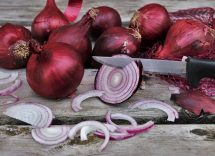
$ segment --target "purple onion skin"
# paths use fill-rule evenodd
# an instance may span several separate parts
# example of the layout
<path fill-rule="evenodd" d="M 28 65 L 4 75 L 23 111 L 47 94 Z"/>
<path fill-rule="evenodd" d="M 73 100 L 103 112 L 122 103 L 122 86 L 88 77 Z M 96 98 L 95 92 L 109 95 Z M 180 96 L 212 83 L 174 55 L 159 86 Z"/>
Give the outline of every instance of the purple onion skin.
<path fill-rule="evenodd" d="M 126 54 L 130 56 L 134 55 L 139 50 L 141 42 L 141 37 L 138 32 L 134 30 L 129 28 L 119 27 L 112 27 L 104 32 L 98 39 L 95 44 L 93 51 L 93 55 L 98 56 L 112 56 L 118 54 Z"/>
<path fill-rule="evenodd" d="M 112 27 L 121 26 L 122 26 L 122 23 L 120 15 L 116 10 L 110 7 L 105 6 L 101 6 L 96 8 L 94 8 L 98 10 L 98 14 L 95 20 L 92 25 L 91 31 L 91 35 L 94 40 L 98 39 L 98 38 L 103 32 Z"/>

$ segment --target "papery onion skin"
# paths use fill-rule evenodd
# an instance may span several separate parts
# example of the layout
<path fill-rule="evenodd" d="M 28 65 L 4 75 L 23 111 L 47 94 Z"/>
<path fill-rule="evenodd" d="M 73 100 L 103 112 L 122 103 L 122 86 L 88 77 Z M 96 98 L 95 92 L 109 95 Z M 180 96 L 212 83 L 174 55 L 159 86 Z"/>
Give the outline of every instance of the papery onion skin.
<path fill-rule="evenodd" d="M 48 40 L 49 34 L 55 29 L 65 25 L 69 25 L 69 21 L 68 20 L 62 12 L 58 9 L 56 5 L 55 0 L 47 0 L 45 8 L 34 18 L 31 29 L 33 37 L 39 41 L 43 42 Z"/>
<path fill-rule="evenodd" d="M 151 3 L 151 4 L 146 5 L 139 9 L 133 16 L 130 22 L 130 26 L 128 27 L 135 29 L 140 33 L 142 37 L 142 41 L 145 46 L 146 42 L 148 44 L 154 43 L 155 40 L 158 40 L 164 36 L 167 32 L 171 24 L 171 21 L 168 13 L 164 6 L 155 3 Z"/>
<path fill-rule="evenodd" d="M 133 29 L 126 28 L 122 27 L 112 27 L 104 32 L 98 39 L 95 44 L 93 51 L 93 55 L 96 56 L 112 56 L 118 54 L 126 54 L 130 56 L 134 55 L 135 53 L 139 51 L 140 46 L 141 42 L 141 37 L 139 33 Z"/>
<path fill-rule="evenodd" d="M 192 20 L 181 20 L 179 21 L 178 21 L 169 29 L 164 45 L 162 49 L 157 51 L 156 54 L 156 58 L 161 59 L 182 60 L 180 59 L 184 56 L 190 56 L 197 57 L 206 56 L 210 54 L 210 51 L 214 49 L 215 41 L 215 30 L 212 29 L 202 23 L 198 21 Z"/>
<path fill-rule="evenodd" d="M 53 44 L 56 42 L 61 42 L 66 43 L 72 46 L 77 52 L 82 60 L 83 63 L 87 63 L 86 62 L 90 57 L 92 50 L 92 45 L 90 40 L 88 36 L 88 34 L 92 25 L 92 24 L 96 17 L 97 10 L 91 9 L 85 14 L 81 20 L 73 25 L 70 25 L 59 28 L 52 32 L 49 38 L 48 43 L 52 43 Z"/>
<path fill-rule="evenodd" d="M 96 39 L 106 30 L 112 27 L 121 26 L 122 26 L 122 23 L 121 18 L 118 12 L 113 8 L 106 6 L 101 6 L 93 9 L 99 10 L 98 11 L 97 16 L 95 20 L 92 25 L 91 32 L 91 36 L 95 39 Z"/>
<path fill-rule="evenodd" d="M 49 44 L 45 45 L 42 51 L 37 54 L 33 54 L 29 60 L 27 67 L 27 73 L 26 71 L 27 80 L 30 86 L 35 92 L 41 96 L 48 98 L 53 98 L 55 99 L 60 98 L 64 98 L 72 94 L 76 90 L 80 83 L 82 79 L 84 72 L 83 66 L 80 60 L 75 51 L 70 45 L 63 43 L 56 43 L 54 44 Z"/>
<path fill-rule="evenodd" d="M 193 113 L 198 116 L 199 115 L 200 115 L 202 111 L 205 113 L 211 114 L 215 114 L 215 100 L 214 100 L 198 91 L 190 91 L 186 92 L 178 94 L 172 94 L 171 99 L 171 100 L 175 101 L 178 105 L 187 110 Z"/>
<path fill-rule="evenodd" d="M 32 38 L 31 33 L 29 30 L 22 26 L 8 23 L 4 25 L 0 28 L 0 67 L 8 69 L 17 69 L 25 67 L 27 62 L 29 58 L 31 53 L 29 49 L 28 43 L 31 38 Z"/>

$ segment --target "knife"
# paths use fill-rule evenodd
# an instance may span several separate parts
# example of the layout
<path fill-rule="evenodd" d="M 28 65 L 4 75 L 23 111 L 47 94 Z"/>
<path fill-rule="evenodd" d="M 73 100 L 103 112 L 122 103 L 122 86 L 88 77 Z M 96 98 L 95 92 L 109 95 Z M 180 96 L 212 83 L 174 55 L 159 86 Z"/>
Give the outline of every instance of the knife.
<path fill-rule="evenodd" d="M 203 78 L 207 77 L 211 78 L 215 78 L 215 61 L 197 59 L 190 57 L 187 58 L 186 61 L 180 61 L 162 60 L 152 59 L 132 58 L 115 58 L 111 57 L 93 56 L 93 59 L 102 64 L 107 65 L 113 67 L 122 68 L 124 67 L 133 61 L 137 61 L 142 63 L 144 71 L 144 72 L 161 74 L 162 75 L 178 75 L 182 77 L 186 77 L 187 81 L 191 88 L 197 88 L 200 80 Z"/>

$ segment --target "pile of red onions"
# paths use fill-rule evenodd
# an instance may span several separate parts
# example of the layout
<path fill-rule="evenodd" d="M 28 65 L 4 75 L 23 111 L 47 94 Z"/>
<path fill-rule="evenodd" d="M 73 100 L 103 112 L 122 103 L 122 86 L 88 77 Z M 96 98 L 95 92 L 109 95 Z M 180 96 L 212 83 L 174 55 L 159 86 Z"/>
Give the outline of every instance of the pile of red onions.
<path fill-rule="evenodd" d="M 25 67 L 27 62 L 29 58 L 31 53 L 29 47 L 29 40 L 31 40 L 31 32 L 27 29 L 24 27 L 19 25 L 15 25 L 8 23 L 4 25 L 0 28 L 0 67 L 10 69 L 15 69 Z"/>
<path fill-rule="evenodd" d="M 95 44 L 93 51 L 93 55 L 96 56 L 110 56 L 118 54 L 126 54 L 130 56 L 133 55 L 139 50 L 141 42 L 141 37 L 139 33 L 133 29 L 126 28 L 122 27 L 112 27 L 104 32 L 98 39 Z"/>
<path fill-rule="evenodd" d="M 136 12 L 133 16 L 130 22 L 130 26 L 128 27 L 135 29 L 141 34 L 142 38 L 143 45 L 148 46 L 147 44 L 151 44 L 154 43 L 155 40 L 158 40 L 165 36 L 171 24 L 171 21 L 168 13 L 164 6 L 163 6 L 159 4 L 152 3 L 152 4 L 145 5 L 145 6 L 139 9 Z"/>
<path fill-rule="evenodd" d="M 69 25 L 67 26 L 61 27 L 52 32 L 49 38 L 48 42 L 49 44 L 53 44 L 57 42 L 61 42 L 66 43 L 70 45 L 74 48 L 81 59 L 83 64 L 89 59 L 91 55 L 92 47 L 91 42 L 88 36 L 88 34 L 93 22 L 95 19 L 97 15 L 97 10 L 95 9 L 91 9 L 85 14 L 81 20 L 73 25 Z"/>
<path fill-rule="evenodd" d="M 71 95 L 76 90 L 80 83 L 82 79 L 84 73 L 84 69 L 80 59 L 75 50 L 69 45 L 65 43 L 46 44 L 43 47 L 38 45 L 37 43 L 31 43 L 32 49 L 34 49 L 32 56 L 31 56 L 27 65 L 27 69 L 26 73 L 28 83 L 33 90 L 38 94 L 44 97 L 51 98 L 64 98 Z"/>
<path fill-rule="evenodd" d="M 93 8 L 97 10 L 97 16 L 94 22 L 93 23 L 91 30 L 91 34 L 94 39 L 96 39 L 106 30 L 112 27 L 116 27 L 119 26 L 119 28 L 122 24 L 121 18 L 118 12 L 113 8 L 105 6 L 99 6 L 101 7 Z"/>

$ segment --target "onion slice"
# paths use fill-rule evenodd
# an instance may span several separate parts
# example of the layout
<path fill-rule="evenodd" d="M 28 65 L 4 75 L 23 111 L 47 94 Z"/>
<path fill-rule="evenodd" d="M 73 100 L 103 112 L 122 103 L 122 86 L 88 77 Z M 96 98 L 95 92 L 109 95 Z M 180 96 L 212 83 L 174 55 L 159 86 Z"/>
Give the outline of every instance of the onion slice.
<path fill-rule="evenodd" d="M 140 83 L 141 77 L 142 69 L 141 65 L 134 61 L 123 68 L 116 68 L 105 65 L 102 66 L 97 73 L 95 81 L 95 86 L 96 90 L 99 90 L 104 91 L 104 94 L 99 98 L 103 101 L 110 104 L 116 104 L 121 103 L 130 98 L 137 89 Z M 129 56 L 125 55 L 116 55 L 112 57 L 121 58 L 130 58 Z"/>
<path fill-rule="evenodd" d="M 136 127 L 132 126 L 126 127 L 125 130 L 129 133 L 135 134 L 140 133 L 141 133 L 145 132 L 149 130 L 154 126 L 154 122 L 152 121 L 148 121 L 148 122 L 142 125 L 134 126 Z"/>
<path fill-rule="evenodd" d="M 69 0 L 68 4 L 65 10 L 64 14 L 70 22 L 73 22 L 78 16 L 80 12 L 83 2 L 83 0 Z"/>
<path fill-rule="evenodd" d="M 115 140 L 119 141 L 120 140 L 124 140 L 132 137 L 135 136 L 135 133 L 122 133 L 110 132 L 110 140 Z M 104 133 L 100 132 L 101 131 L 97 131 L 93 133 L 95 134 L 95 135 L 101 138 L 104 138 L 105 137 Z"/>
<path fill-rule="evenodd" d="M 7 74 L 5 75 L 3 74 L 0 72 L 0 76 L 2 74 L 2 75 L 0 78 L 0 84 L 5 84 L 10 83 L 14 81 L 18 78 L 19 73 L 17 72 L 12 73 L 8 75 Z"/>
<path fill-rule="evenodd" d="M 54 117 L 51 110 L 47 107 L 43 105 L 35 103 L 21 103 L 21 104 L 9 107 L 4 113 L 6 115 L 10 117 L 27 123 L 30 124 L 35 127 L 40 128 L 44 128 L 50 126 L 51 122 Z"/>
<path fill-rule="evenodd" d="M 0 81 L 2 79 L 6 79 L 10 77 L 11 75 L 11 74 L 4 72 L 0 71 Z"/>
<path fill-rule="evenodd" d="M 83 101 L 89 98 L 94 97 L 100 97 L 105 93 L 102 91 L 96 90 L 92 90 L 87 92 L 86 92 L 82 94 L 81 94 L 74 98 L 71 105 L 73 110 L 76 112 L 80 111 L 82 108 L 80 105 L 82 101 Z"/>
<path fill-rule="evenodd" d="M 15 99 L 11 101 L 12 100 L 5 101 L 1 103 L 3 104 L 0 104 L 0 106 L 2 106 L 16 103 L 17 102 L 20 100 L 16 95 L 7 95 L 9 96 Z"/>
<path fill-rule="evenodd" d="M 22 84 L 22 81 L 19 79 L 18 79 L 14 82 L 15 83 L 10 86 L 4 89 L 0 90 L 0 96 L 8 96 L 12 93 L 16 91 Z"/>
<path fill-rule="evenodd" d="M 147 109 L 156 108 L 154 109 L 159 109 L 165 112 L 168 116 L 167 120 L 170 121 L 174 122 L 176 117 L 178 119 L 179 117 L 178 112 L 173 108 L 169 105 L 163 102 L 155 100 L 141 100 L 143 101 L 139 101 L 135 103 L 134 104 L 129 106 L 130 110 L 131 109 L 139 108 L 144 110 Z"/>
<path fill-rule="evenodd" d="M 125 126 L 123 125 L 119 125 L 115 124 L 112 120 L 113 119 L 118 120 L 116 119 L 120 120 L 118 119 L 123 120 L 125 120 L 131 123 L 131 125 L 135 127 L 136 126 L 138 125 L 135 119 L 130 116 L 125 114 L 117 113 L 112 114 L 111 111 L 108 111 L 106 114 L 106 119 L 107 123 L 108 123 L 117 127 L 118 128 L 125 128 Z"/>
<path fill-rule="evenodd" d="M 32 129 L 31 133 L 34 140 L 39 143 L 41 144 L 48 145 L 53 145 L 58 144 L 64 141 L 68 138 L 68 133 L 70 129 L 68 126 L 52 126 L 48 128 L 42 128 Z"/>
<path fill-rule="evenodd" d="M 97 129 L 102 130 L 105 135 L 105 140 L 103 144 L 101 145 L 100 150 L 100 151 L 104 150 L 107 145 L 109 141 L 110 137 L 109 131 L 106 126 L 103 126 L 105 125 L 97 121 L 83 121 L 85 122 L 81 122 L 73 127 L 69 132 L 68 137 L 69 135 L 69 138 L 73 140 L 77 132 L 81 130 L 83 127 L 88 126 L 95 127 Z"/>

